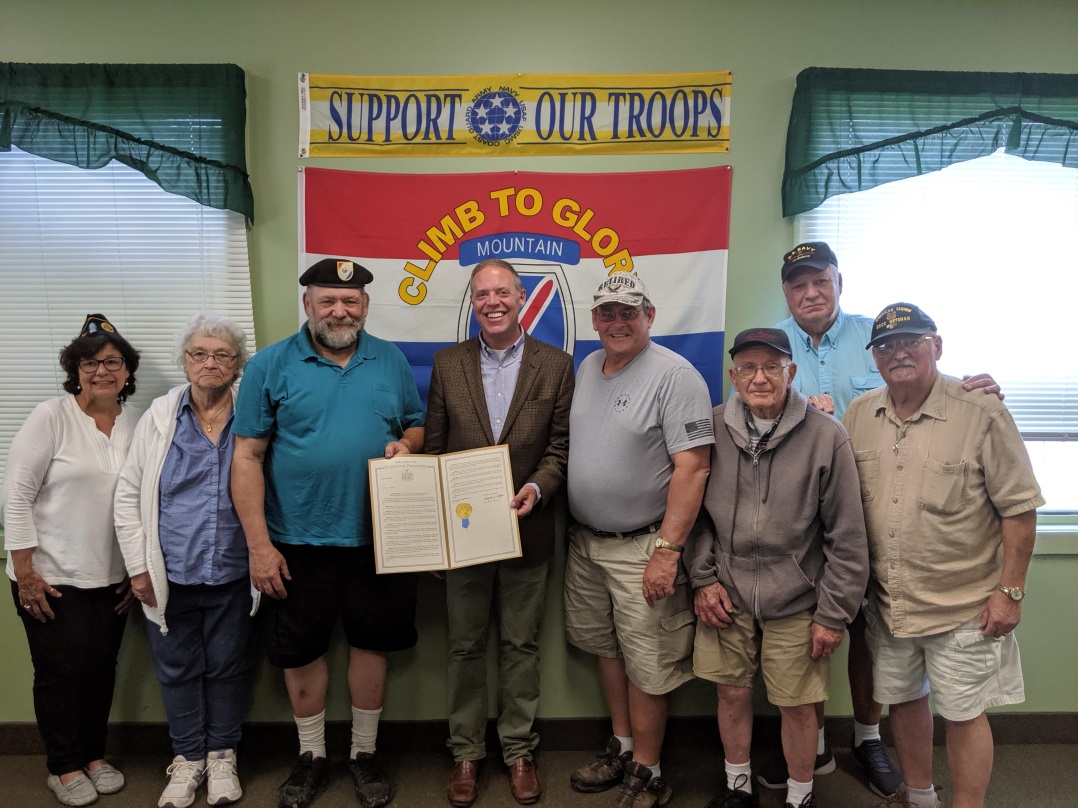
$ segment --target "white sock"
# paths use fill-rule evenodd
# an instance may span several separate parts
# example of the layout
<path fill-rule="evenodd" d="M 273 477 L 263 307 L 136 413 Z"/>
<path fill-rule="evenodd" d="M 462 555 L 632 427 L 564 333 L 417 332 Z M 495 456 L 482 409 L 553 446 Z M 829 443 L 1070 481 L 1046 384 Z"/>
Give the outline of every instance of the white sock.
<path fill-rule="evenodd" d="M 741 764 L 733 764 L 726 760 L 724 762 L 727 781 L 727 787 L 732 791 L 737 790 L 748 794 L 752 794 L 751 771 L 751 761 Z"/>
<path fill-rule="evenodd" d="M 326 758 L 325 735 L 325 710 L 318 714 L 308 717 L 302 717 L 294 716 L 299 738 L 299 754 L 302 755 L 307 752 L 311 752 L 314 758 Z"/>
<path fill-rule="evenodd" d="M 879 728 L 879 724 L 870 725 L 862 724 L 855 720 L 854 725 L 854 740 L 853 747 L 859 747 L 864 741 L 871 740 L 881 740 Z"/>
<path fill-rule="evenodd" d="M 918 808 L 933 808 L 938 803 L 934 786 L 930 785 L 927 789 L 915 789 L 907 785 L 907 801 Z"/>
<path fill-rule="evenodd" d="M 375 752 L 378 726 L 382 709 L 374 710 L 366 710 L 352 706 L 352 724 L 350 758 L 355 758 L 358 752 L 371 753 Z"/>
<path fill-rule="evenodd" d="M 818 731 L 818 738 L 817 755 L 821 755 L 824 754 L 826 745 L 824 728 L 820 727 Z"/>
<path fill-rule="evenodd" d="M 787 793 L 786 802 L 791 805 L 798 806 L 802 805 L 806 797 L 812 792 L 813 782 L 812 780 L 806 783 L 799 782 L 792 779 L 787 779 Z"/>
<path fill-rule="evenodd" d="M 614 737 L 619 741 L 621 753 L 632 752 L 634 747 L 633 740 L 631 736 L 628 737 L 615 735 Z"/>

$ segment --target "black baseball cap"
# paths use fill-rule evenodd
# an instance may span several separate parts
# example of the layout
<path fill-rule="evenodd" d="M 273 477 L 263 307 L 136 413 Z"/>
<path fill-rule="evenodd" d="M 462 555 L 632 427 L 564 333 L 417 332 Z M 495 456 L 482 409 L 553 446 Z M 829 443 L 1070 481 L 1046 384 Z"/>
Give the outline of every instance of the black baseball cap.
<path fill-rule="evenodd" d="M 878 343 L 896 335 L 919 335 L 931 330 L 936 330 L 936 323 L 918 307 L 912 304 L 900 302 L 885 307 L 876 317 L 872 329 L 870 342 L 866 346 L 866 350 Z"/>
<path fill-rule="evenodd" d="M 827 243 L 820 241 L 801 243 L 785 254 L 781 274 L 781 279 L 784 283 L 790 274 L 802 268 L 807 267 L 822 271 L 833 265 L 837 267 L 838 263 L 837 258 Z"/>
<path fill-rule="evenodd" d="M 742 331 L 735 337 L 733 345 L 729 351 L 731 358 L 741 350 L 754 345 L 760 345 L 772 348 L 792 357 L 792 349 L 787 335 L 782 329 L 768 328 L 753 328 Z"/>
<path fill-rule="evenodd" d="M 373 275 L 368 269 L 349 259 L 331 258 L 326 258 L 317 262 L 306 270 L 299 279 L 299 284 L 304 287 L 311 285 L 326 287 L 347 288 L 362 288 L 373 281 Z"/>

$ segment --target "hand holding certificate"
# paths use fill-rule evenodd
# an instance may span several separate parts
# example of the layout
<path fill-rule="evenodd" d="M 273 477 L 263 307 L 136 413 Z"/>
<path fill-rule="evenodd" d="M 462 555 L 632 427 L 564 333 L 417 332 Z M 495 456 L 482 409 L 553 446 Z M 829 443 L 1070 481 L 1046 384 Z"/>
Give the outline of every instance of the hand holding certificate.
<path fill-rule="evenodd" d="M 500 445 L 437 456 L 409 454 L 387 459 L 369 460 L 369 471 L 376 564 L 379 573 L 443 570 L 518 557 L 522 554 L 516 513 L 510 506 L 514 493 L 508 446 Z"/>

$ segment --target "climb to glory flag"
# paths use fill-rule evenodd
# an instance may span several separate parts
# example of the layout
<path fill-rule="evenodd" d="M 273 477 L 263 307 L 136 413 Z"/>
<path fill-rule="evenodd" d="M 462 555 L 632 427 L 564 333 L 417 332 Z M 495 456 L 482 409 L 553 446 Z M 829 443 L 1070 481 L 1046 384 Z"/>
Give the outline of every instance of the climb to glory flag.
<path fill-rule="evenodd" d="M 299 272 L 323 258 L 353 259 L 373 272 L 367 328 L 374 335 L 396 342 L 412 365 L 421 394 L 426 397 L 434 352 L 479 333 L 467 294 L 471 269 L 487 257 L 509 261 L 520 273 L 527 297 L 519 319 L 530 335 L 573 354 L 576 364 L 601 346 L 591 320 L 592 294 L 601 281 L 615 272 L 634 272 L 645 282 L 657 311 L 651 337 L 691 361 L 706 379 L 714 402 L 721 400 L 725 300 L 732 168 L 724 167 L 647 173 L 571 174 L 516 172 L 444 175 L 391 174 L 308 168 L 300 171 L 301 233 Z"/>

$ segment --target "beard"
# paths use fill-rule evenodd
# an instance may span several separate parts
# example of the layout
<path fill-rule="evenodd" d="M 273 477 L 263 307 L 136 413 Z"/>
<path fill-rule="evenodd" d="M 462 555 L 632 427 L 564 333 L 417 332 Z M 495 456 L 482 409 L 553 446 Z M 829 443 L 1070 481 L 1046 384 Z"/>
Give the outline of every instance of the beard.
<path fill-rule="evenodd" d="M 312 315 L 308 320 L 309 329 L 316 342 L 327 349 L 337 351 L 352 347 L 357 343 L 365 323 L 365 317 L 358 318 L 346 317 L 339 320 L 328 318 L 316 322 Z"/>

